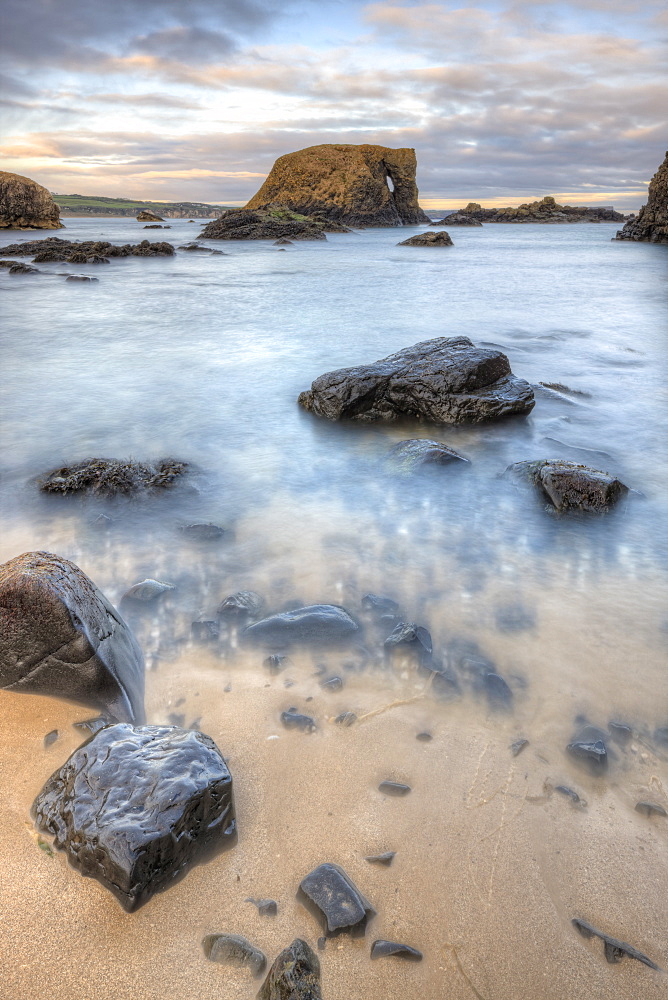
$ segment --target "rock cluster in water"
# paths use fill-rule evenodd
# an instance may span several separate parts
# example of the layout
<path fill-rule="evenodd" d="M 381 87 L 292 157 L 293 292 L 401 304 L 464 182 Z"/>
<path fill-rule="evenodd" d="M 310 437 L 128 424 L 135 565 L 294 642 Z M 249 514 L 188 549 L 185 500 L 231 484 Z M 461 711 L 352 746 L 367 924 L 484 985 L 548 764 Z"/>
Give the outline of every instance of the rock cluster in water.
<path fill-rule="evenodd" d="M 40 490 L 47 493 L 68 494 L 83 493 L 106 497 L 122 494 L 127 495 L 171 487 L 188 469 L 187 463 L 169 459 L 162 460 L 154 464 L 111 459 L 93 458 L 53 470 L 40 482 Z"/>
<path fill-rule="evenodd" d="M 452 213 L 440 220 L 434 221 L 430 224 L 433 226 L 440 226 L 444 225 L 466 227 L 482 227 L 482 222 L 462 210 Z"/>
<path fill-rule="evenodd" d="M 470 202 L 462 211 L 466 215 L 481 223 L 532 223 L 555 224 L 582 223 L 597 223 L 624 220 L 624 216 L 610 208 L 593 208 L 564 205 L 559 205 L 552 196 L 547 196 L 538 201 L 522 204 L 517 207 L 495 208 L 483 209 L 479 203 Z M 444 222 L 450 225 L 450 216 Z"/>
<path fill-rule="evenodd" d="M 0 229 L 54 229 L 63 228 L 60 218 L 60 210 L 48 190 L 29 178 L 18 174 L 0 171 Z"/>
<path fill-rule="evenodd" d="M 649 186 L 647 203 L 642 207 L 637 217 L 627 222 L 621 231 L 617 232 L 615 239 L 656 243 L 668 243 L 668 151 L 665 159 L 652 179 Z"/>
<path fill-rule="evenodd" d="M 231 776 L 217 745 L 205 734 L 175 727 L 116 725 L 101 729 L 69 757 L 47 782 L 33 804 L 33 815 L 38 828 L 55 836 L 55 846 L 66 851 L 69 862 L 83 874 L 95 878 L 114 894 L 128 912 L 134 910 L 190 866 L 213 841 L 220 842 L 235 835 L 235 824 Z"/>
<path fill-rule="evenodd" d="M 372 227 L 422 224 L 430 221 L 418 204 L 418 189 L 416 183 L 416 158 L 414 148 L 392 149 L 384 146 L 323 144 L 284 155 L 277 160 L 262 187 L 247 204 L 246 209 L 286 208 L 307 216 L 320 216 L 350 226 Z"/>
<path fill-rule="evenodd" d="M 282 240 L 326 240 L 326 223 L 318 219 L 308 217 L 283 208 L 265 210 L 233 209 L 224 212 L 202 230 L 200 237 L 208 239 L 235 240 L 268 239 L 275 241 Z"/>
<path fill-rule="evenodd" d="M 114 245 L 107 241 L 68 241 L 54 236 L 39 240 L 27 241 L 3 247 L 3 252 L 10 256 L 33 256 L 33 263 L 61 262 L 68 263 L 105 263 L 109 258 L 135 256 L 139 257 L 170 256 L 174 254 L 174 247 L 169 243 L 144 240 L 137 244 Z"/>
<path fill-rule="evenodd" d="M 532 388 L 528 383 L 512 374 L 507 356 L 496 349 L 476 347 L 467 337 L 441 338 L 421 342 L 374 363 L 325 373 L 313 382 L 310 390 L 301 393 L 298 400 L 301 406 L 319 416 L 332 420 L 393 420 L 399 417 L 408 417 L 436 424 L 478 423 L 513 414 L 525 414 L 531 411 L 535 402 Z"/>
<path fill-rule="evenodd" d="M 144 665 L 141 650 L 123 619 L 87 576 L 71 561 L 46 552 L 30 552 L 14 558 L 0 567 L 0 686 L 8 690 L 65 697 L 96 707 L 113 720 L 143 722 Z"/>

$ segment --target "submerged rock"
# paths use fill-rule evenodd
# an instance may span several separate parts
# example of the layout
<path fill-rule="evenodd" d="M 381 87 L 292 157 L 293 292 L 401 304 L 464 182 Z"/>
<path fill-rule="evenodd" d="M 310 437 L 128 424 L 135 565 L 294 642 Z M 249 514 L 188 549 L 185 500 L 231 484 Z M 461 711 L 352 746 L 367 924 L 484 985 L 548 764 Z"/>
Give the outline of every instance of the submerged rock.
<path fill-rule="evenodd" d="M 585 726 L 578 734 L 576 738 L 566 746 L 567 751 L 572 757 L 586 765 L 592 774 L 599 775 L 606 771 L 608 764 L 608 753 L 605 741 L 605 733 L 592 726 Z"/>
<path fill-rule="evenodd" d="M 371 950 L 370 957 L 373 960 L 383 957 L 394 956 L 413 961 L 421 961 L 423 957 L 422 953 L 418 950 L 410 946 L 386 940 L 380 939 L 373 943 Z"/>
<path fill-rule="evenodd" d="M 277 956 L 263 985 L 257 996 L 257 1000 L 322 1000 L 320 985 L 320 964 L 318 958 L 306 942 L 301 939 L 295 939 L 289 947 L 285 949 Z"/>
<path fill-rule="evenodd" d="M 231 209 L 224 212 L 216 219 L 208 224 L 200 234 L 202 238 L 234 240 L 270 239 L 274 241 L 280 238 L 292 240 L 326 240 L 324 224 L 319 221 L 283 208 L 276 209 L 251 211 L 247 209 Z"/>
<path fill-rule="evenodd" d="M 141 651 L 132 633 L 120 615 L 86 575 L 73 562 L 47 552 L 29 552 L 15 558 L 0 566 L 0 686 L 6 689 L 63 697 L 99 708 L 115 721 L 143 722 L 144 663 Z"/>
<path fill-rule="evenodd" d="M 335 643 L 347 640 L 358 632 L 359 628 L 357 624 L 343 607 L 328 605 L 314 605 L 277 614 L 248 626 L 243 633 L 248 639 L 279 648 L 298 643 Z"/>
<path fill-rule="evenodd" d="M 219 638 L 220 628 L 218 620 L 202 619 L 191 622 L 191 635 L 194 640 L 198 642 L 208 642 L 217 640 Z"/>
<path fill-rule="evenodd" d="M 0 229 L 54 229 L 63 228 L 60 218 L 60 210 L 49 191 L 28 177 L 0 170 Z"/>
<path fill-rule="evenodd" d="M 44 747 L 47 748 L 51 746 L 59 737 L 59 730 L 52 730 L 45 735 L 43 742 Z"/>
<path fill-rule="evenodd" d="M 109 459 L 93 458 L 78 463 L 53 470 L 40 482 L 40 489 L 45 492 L 66 494 L 87 493 L 102 496 L 126 495 L 170 487 L 188 470 L 187 463 L 166 459 L 154 464 Z"/>
<path fill-rule="evenodd" d="M 239 591 L 225 598 L 220 605 L 217 612 L 218 617 L 236 620 L 248 619 L 257 617 L 261 612 L 265 603 L 263 598 L 255 592 L 249 591 Z"/>
<path fill-rule="evenodd" d="M 148 578 L 141 582 L 134 585 L 123 595 L 122 600 L 130 600 L 144 602 L 150 602 L 155 600 L 167 592 L 176 588 L 172 585 Z"/>
<path fill-rule="evenodd" d="M 539 488 L 558 511 L 576 509 L 593 512 L 605 512 L 628 492 L 628 488 L 619 480 L 608 473 L 564 460 L 557 459 L 519 462 L 508 467 L 506 473 L 518 479 L 526 481 Z"/>
<path fill-rule="evenodd" d="M 217 541 L 227 534 L 226 529 L 216 524 L 209 522 L 194 522 L 181 527 L 182 534 L 189 540 L 197 542 L 204 542 Z"/>
<path fill-rule="evenodd" d="M 514 757 L 518 756 L 529 744 L 529 740 L 525 738 L 520 738 L 512 743 L 510 748 L 511 752 Z"/>
<path fill-rule="evenodd" d="M 432 233 L 430 232 L 420 233 L 396 245 L 400 246 L 435 247 L 452 246 L 454 245 L 450 235 L 444 230 Z"/>
<path fill-rule="evenodd" d="M 369 902 L 359 891 L 344 870 L 335 864 L 325 863 L 316 868 L 303 879 L 300 885 L 300 890 L 317 908 L 324 918 L 327 932 L 331 934 L 341 930 L 350 931 L 364 930 L 368 920 L 376 912 Z"/>
<path fill-rule="evenodd" d="M 660 967 L 645 955 L 629 944 L 614 938 L 597 929 L 586 921 L 579 918 L 573 918 L 571 922 L 584 938 L 590 939 L 594 936 L 604 941 L 604 952 L 606 960 L 610 963 L 617 963 L 627 956 L 640 962 L 655 970 L 660 971 Z"/>
<path fill-rule="evenodd" d="M 22 262 L 14 262 L 7 272 L 11 275 L 38 274 L 41 273 L 39 269 Z"/>
<path fill-rule="evenodd" d="M 469 460 L 440 442 L 428 439 L 411 439 L 400 442 L 391 448 L 387 456 L 388 465 L 396 471 L 406 474 L 413 473 L 427 467 L 449 465 L 459 462 L 469 464 Z"/>
<path fill-rule="evenodd" d="M 421 663 L 428 663 L 431 657 L 433 648 L 431 635 L 427 629 L 414 623 L 399 622 L 395 627 L 392 632 L 384 641 L 385 652 L 390 653 L 396 650 L 412 652 L 416 655 Z"/>
<path fill-rule="evenodd" d="M 244 900 L 253 904 L 257 907 L 259 916 L 266 915 L 273 916 L 277 915 L 278 910 L 278 906 L 276 901 L 272 899 L 256 899 L 248 897 Z"/>
<path fill-rule="evenodd" d="M 659 816 L 664 817 L 668 816 L 668 813 L 664 807 L 658 804 L 648 801 L 640 801 L 635 805 L 635 810 L 645 816 Z"/>
<path fill-rule="evenodd" d="M 452 213 L 440 220 L 431 222 L 431 226 L 439 226 L 482 227 L 482 222 L 462 210 Z"/>
<path fill-rule="evenodd" d="M 349 226 L 367 227 L 412 225 L 430 222 L 418 203 L 418 190 L 415 179 L 417 165 L 414 148 L 394 149 L 376 145 L 323 144 L 307 148 L 279 157 L 258 193 L 248 202 L 247 209 L 278 209 L 284 207 L 307 216 L 314 216 Z"/>
<path fill-rule="evenodd" d="M 298 712 L 295 705 L 286 711 L 282 712 L 280 717 L 283 725 L 289 729 L 296 729 L 306 732 L 313 732 L 317 727 L 315 720 L 309 716 Z"/>
<path fill-rule="evenodd" d="M 357 720 L 357 715 L 351 711 L 346 711 L 340 714 L 334 719 L 334 723 L 344 728 L 347 728 L 354 724 Z"/>
<path fill-rule="evenodd" d="M 369 593 L 363 596 L 361 604 L 364 610 L 370 613 L 376 618 L 394 618 L 399 611 L 399 604 L 391 598 L 386 597 Z"/>
<path fill-rule="evenodd" d="M 66 275 L 66 282 L 97 282 L 100 280 L 96 277 L 85 275 Z"/>
<path fill-rule="evenodd" d="M 263 952 L 241 935 L 218 933 L 206 935 L 202 941 L 202 945 L 205 956 L 211 961 L 236 967 L 247 967 L 255 977 L 260 975 L 266 967 L 266 958 Z"/>
<path fill-rule="evenodd" d="M 663 162 L 649 184 L 647 204 L 643 205 L 637 217 L 627 222 L 621 230 L 617 232 L 615 239 L 656 243 L 668 243 L 668 151 Z"/>
<path fill-rule="evenodd" d="M 32 814 L 39 829 L 54 835 L 55 846 L 66 851 L 69 862 L 83 874 L 96 878 L 118 898 L 125 910 L 132 911 L 147 901 L 151 895 L 185 871 L 207 846 L 229 840 L 235 832 L 231 774 L 214 741 L 203 734 L 174 727 L 117 725 L 105 727 L 83 744 L 47 782 L 33 804 Z"/>
<path fill-rule="evenodd" d="M 477 423 L 513 414 L 530 412 L 535 402 L 532 388 L 527 382 L 512 375 L 507 356 L 495 349 L 476 347 L 467 337 L 441 337 L 419 343 L 373 363 L 323 374 L 312 383 L 311 389 L 300 394 L 299 404 L 316 415 L 332 420 L 391 420 L 408 417 L 437 424 Z"/>

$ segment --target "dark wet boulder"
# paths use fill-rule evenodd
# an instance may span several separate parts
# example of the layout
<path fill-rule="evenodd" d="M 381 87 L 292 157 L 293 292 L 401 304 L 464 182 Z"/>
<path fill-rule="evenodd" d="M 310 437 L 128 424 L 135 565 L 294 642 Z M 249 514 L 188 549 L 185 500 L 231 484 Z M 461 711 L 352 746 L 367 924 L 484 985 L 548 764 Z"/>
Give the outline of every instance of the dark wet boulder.
<path fill-rule="evenodd" d="M 311 389 L 300 394 L 298 403 L 316 415 L 331 420 L 358 420 L 369 421 L 411 418 L 437 424 L 478 423 L 517 413 L 527 414 L 535 404 L 532 386 L 512 374 L 507 357 L 497 349 L 476 347 L 467 337 L 441 337 L 419 343 L 373 363 L 323 374 L 312 383 Z"/>
<path fill-rule="evenodd" d="M 511 477 L 528 482 L 538 488 L 557 510 L 579 510 L 591 512 L 605 512 L 628 492 L 628 488 L 617 478 L 605 472 L 564 460 L 556 459 L 521 462 L 509 466 L 506 472 Z"/>
<path fill-rule="evenodd" d="M 317 727 L 314 719 L 307 715 L 298 712 L 296 707 L 294 706 L 281 713 L 281 721 L 285 728 L 290 729 L 297 729 L 304 732 L 314 732 Z"/>
<path fill-rule="evenodd" d="M 45 492 L 65 494 L 84 493 L 102 496 L 126 495 L 166 488 L 172 486 L 188 469 L 187 463 L 168 459 L 152 464 L 110 459 L 92 458 L 72 465 L 59 468 L 48 473 L 40 483 L 40 489 Z"/>
<path fill-rule="evenodd" d="M 654 816 L 667 817 L 668 813 L 664 807 L 656 803 L 648 801 L 638 801 L 634 810 L 647 817 Z"/>
<path fill-rule="evenodd" d="M 68 698 L 101 709 L 111 720 L 143 722 L 144 663 L 140 648 L 122 617 L 86 575 L 73 562 L 47 552 L 29 552 L 15 558 L 0 566 L 0 686 L 6 689 Z"/>
<path fill-rule="evenodd" d="M 202 941 L 202 946 L 206 958 L 214 962 L 235 967 L 245 967 L 249 969 L 254 977 L 260 975 L 266 967 L 266 958 L 263 952 L 241 935 L 222 933 L 206 935 Z"/>
<path fill-rule="evenodd" d="M 225 211 L 216 219 L 209 223 L 201 232 L 201 238 L 212 239 L 237 240 L 270 239 L 274 241 L 281 238 L 292 240 L 326 240 L 325 230 L 322 223 L 312 218 L 296 213 L 284 208 L 276 208 L 252 210 L 240 208 Z"/>
<path fill-rule="evenodd" d="M 264 916 L 275 916 L 278 912 L 278 906 L 276 901 L 272 899 L 258 899 L 247 897 L 244 902 L 249 902 L 256 906 L 259 915 Z"/>
<path fill-rule="evenodd" d="M 320 964 L 316 955 L 307 943 L 301 939 L 295 939 L 289 947 L 285 949 L 277 956 L 263 985 L 257 996 L 257 1000 L 322 1000 L 320 985 Z"/>
<path fill-rule="evenodd" d="M 344 608 L 331 605 L 314 605 L 287 611 L 272 616 L 247 627 L 244 631 L 244 636 L 250 640 L 279 648 L 299 643 L 314 644 L 327 644 L 345 641 L 354 636 L 359 630 L 359 626 Z"/>
<path fill-rule="evenodd" d="M 257 592 L 247 591 L 239 591 L 225 598 L 221 603 L 217 612 L 218 617 L 230 620 L 245 620 L 258 617 L 264 607 L 265 601 Z"/>
<path fill-rule="evenodd" d="M 199 732 L 172 727 L 117 725 L 105 727 L 83 744 L 47 782 L 33 804 L 32 813 L 38 828 L 55 836 L 55 846 L 66 851 L 69 862 L 83 874 L 97 879 L 117 897 L 126 911 L 135 910 L 194 863 L 204 849 L 230 842 L 235 832 L 231 776 L 222 755 L 211 738 Z"/>
<path fill-rule="evenodd" d="M 423 247 L 435 247 L 454 246 L 453 242 L 449 234 L 444 229 L 436 232 L 426 232 L 415 235 L 396 245 L 400 246 Z"/>
<path fill-rule="evenodd" d="M 323 917 L 327 933 L 332 934 L 341 931 L 363 931 L 369 918 L 376 912 L 367 899 L 363 896 L 343 869 L 336 864 L 326 863 L 319 866 L 303 879 L 300 885 L 300 891 L 317 909 Z"/>
<path fill-rule="evenodd" d="M 568 744 L 566 749 L 570 756 L 587 767 L 592 774 L 596 775 L 603 774 L 608 768 L 608 753 L 605 741 L 607 734 L 593 726 L 584 726 L 574 739 Z"/>
<path fill-rule="evenodd" d="M 403 797 L 407 795 L 411 792 L 411 787 L 406 784 L 392 780 L 384 780 L 379 784 L 378 789 L 384 795 L 395 797 Z"/>
<path fill-rule="evenodd" d="M 482 227 L 482 222 L 476 219 L 472 216 L 462 211 L 452 213 L 440 220 L 435 221 L 430 224 L 433 226 L 445 226 L 472 227 Z"/>
<path fill-rule="evenodd" d="M 431 467 L 457 464 L 461 463 L 470 464 L 468 459 L 440 442 L 428 439 L 411 439 L 400 442 L 389 450 L 386 461 L 388 466 L 391 470 L 405 474 L 410 474 Z"/>
<path fill-rule="evenodd" d="M 599 930 L 588 922 L 579 918 L 573 918 L 571 922 L 583 938 L 588 939 L 596 937 L 603 941 L 605 958 L 611 964 L 618 963 L 626 956 L 634 959 L 657 971 L 661 971 L 659 966 L 647 956 L 629 944 L 613 937 Z"/>
<path fill-rule="evenodd" d="M 370 955 L 371 959 L 374 960 L 383 957 L 395 956 L 410 961 L 421 961 L 423 957 L 422 952 L 410 946 L 386 940 L 380 939 L 373 943 Z"/>

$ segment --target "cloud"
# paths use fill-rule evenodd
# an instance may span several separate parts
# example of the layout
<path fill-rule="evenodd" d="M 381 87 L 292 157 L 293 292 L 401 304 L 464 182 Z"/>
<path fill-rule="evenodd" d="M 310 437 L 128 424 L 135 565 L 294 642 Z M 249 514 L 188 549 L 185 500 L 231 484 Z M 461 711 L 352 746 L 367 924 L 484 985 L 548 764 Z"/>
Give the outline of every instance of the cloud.
<path fill-rule="evenodd" d="M 192 60 L 201 65 L 214 62 L 231 54 L 237 47 L 235 40 L 228 34 L 218 31 L 181 25 L 135 38 L 130 45 L 132 49 L 140 52 L 158 56 L 168 60 L 184 62 Z"/>

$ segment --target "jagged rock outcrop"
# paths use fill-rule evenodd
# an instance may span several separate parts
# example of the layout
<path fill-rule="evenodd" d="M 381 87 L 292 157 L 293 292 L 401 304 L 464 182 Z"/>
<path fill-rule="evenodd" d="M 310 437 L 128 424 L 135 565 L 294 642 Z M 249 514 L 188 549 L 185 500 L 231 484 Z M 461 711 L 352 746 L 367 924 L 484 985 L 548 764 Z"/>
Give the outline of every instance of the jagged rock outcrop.
<path fill-rule="evenodd" d="M 118 612 L 79 567 L 68 560 L 47 552 L 37 551 L 17 556 L 0 567 L 0 687 L 8 690 L 68 698 L 101 709 L 108 718 L 121 721 L 143 722 L 144 667 L 142 654 L 132 633 Z"/>
<path fill-rule="evenodd" d="M 535 403 L 533 391 L 528 383 L 512 374 L 508 358 L 499 350 L 477 347 L 466 337 L 441 337 L 419 343 L 373 363 L 323 374 L 312 383 L 311 389 L 300 394 L 298 403 L 318 416 L 333 420 L 376 421 L 408 417 L 436 424 L 477 423 L 513 414 L 530 412 Z"/>
<path fill-rule="evenodd" d="M 442 230 L 435 232 L 428 232 L 417 234 L 410 238 L 396 245 L 400 246 L 435 247 L 452 246 L 453 242 L 447 231 Z"/>
<path fill-rule="evenodd" d="M 231 776 L 221 752 L 211 738 L 200 732 L 172 727 L 117 725 L 104 727 L 78 748 L 47 782 L 33 804 L 32 814 L 39 829 L 54 835 L 56 847 L 65 851 L 70 863 L 84 875 L 95 878 L 118 898 L 125 910 L 133 911 L 189 868 L 209 845 L 231 843 L 236 831 Z"/>
<path fill-rule="evenodd" d="M 657 243 L 668 243 L 668 151 L 665 159 L 652 179 L 649 186 L 647 203 L 642 207 L 637 217 L 627 222 L 623 229 L 617 232 L 615 239 Z"/>
<path fill-rule="evenodd" d="M 273 241 L 283 238 L 291 240 L 325 240 L 326 224 L 322 221 L 305 216 L 285 208 L 273 208 L 265 210 L 232 209 L 222 213 L 218 218 L 206 225 L 200 234 L 200 238 L 234 240 L 269 239 Z"/>
<path fill-rule="evenodd" d="M 247 204 L 247 209 L 264 209 L 283 206 L 307 216 L 322 216 L 349 226 L 374 227 L 426 224 L 430 221 L 418 204 L 418 189 L 416 183 L 416 159 L 414 149 L 406 148 L 393 149 L 374 145 L 322 144 L 282 156 L 275 163 L 263 186 Z"/>
<path fill-rule="evenodd" d="M 70 241 L 55 237 L 49 237 L 44 239 L 12 244 L 3 248 L 3 252 L 15 256 L 34 256 L 34 262 L 98 263 L 109 257 L 148 256 L 171 256 L 176 252 L 170 243 L 144 240 L 137 244 L 114 245 L 107 241 Z"/>
<path fill-rule="evenodd" d="M 149 210 L 142 210 L 136 217 L 137 221 L 148 222 L 163 222 L 164 220 L 162 217 L 153 212 Z"/>
<path fill-rule="evenodd" d="M 443 225 L 454 226 L 482 227 L 482 222 L 472 216 L 462 211 L 457 211 L 447 216 L 440 220 L 434 221 L 430 224 L 433 226 L 441 226 Z"/>
<path fill-rule="evenodd" d="M 0 229 L 4 228 L 25 230 L 30 229 L 54 229 L 63 228 L 60 218 L 60 212 L 49 191 L 29 178 L 18 174 L 0 171 Z"/>
<path fill-rule="evenodd" d="M 608 207 L 590 208 L 557 204 L 553 197 L 547 196 L 539 201 L 523 204 L 517 207 L 483 209 L 480 204 L 471 202 L 463 209 L 463 213 L 482 223 L 509 223 L 513 224 L 530 223 L 556 224 L 613 222 L 624 220 L 624 216 Z M 447 217 L 446 224 L 450 224 L 451 217 Z"/>

